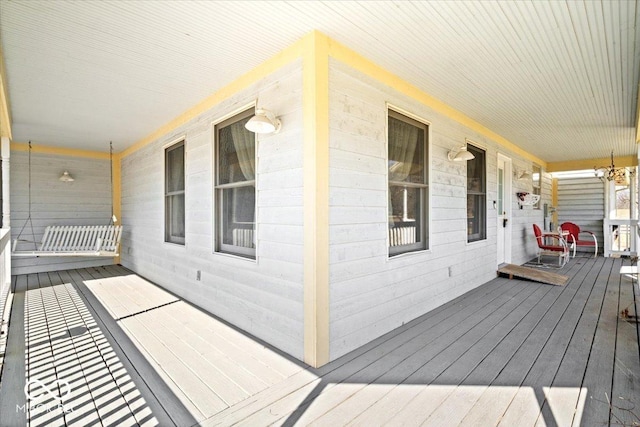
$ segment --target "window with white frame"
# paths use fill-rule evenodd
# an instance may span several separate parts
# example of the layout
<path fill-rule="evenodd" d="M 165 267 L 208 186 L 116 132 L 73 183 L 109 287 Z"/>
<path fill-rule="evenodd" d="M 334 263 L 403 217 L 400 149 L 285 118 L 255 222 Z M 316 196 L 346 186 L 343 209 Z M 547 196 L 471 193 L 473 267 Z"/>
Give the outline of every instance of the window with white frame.
<path fill-rule="evenodd" d="M 165 149 L 165 241 L 185 245 L 185 145 L 183 140 Z"/>
<path fill-rule="evenodd" d="M 388 188 L 389 192 L 388 209 L 389 255 L 392 256 L 413 251 L 429 249 L 428 216 L 428 125 L 392 110 L 388 110 Z"/>
<path fill-rule="evenodd" d="M 475 158 L 467 161 L 467 237 L 469 243 L 486 239 L 487 222 L 486 219 L 486 151 L 469 144 L 468 144 L 466 149 L 474 155 Z"/>
<path fill-rule="evenodd" d="M 536 164 L 533 165 L 532 182 L 533 194 L 540 196 L 541 194 L 541 167 Z M 534 209 L 540 209 L 540 199 L 535 205 L 533 205 Z"/>
<path fill-rule="evenodd" d="M 215 171 L 215 204 L 216 251 L 255 259 L 256 250 L 255 219 L 256 192 L 255 179 L 256 174 L 255 167 L 255 153 L 256 141 L 255 134 L 245 128 L 245 124 L 254 114 L 253 108 L 220 123 L 215 126 L 215 156 L 216 160 Z"/>

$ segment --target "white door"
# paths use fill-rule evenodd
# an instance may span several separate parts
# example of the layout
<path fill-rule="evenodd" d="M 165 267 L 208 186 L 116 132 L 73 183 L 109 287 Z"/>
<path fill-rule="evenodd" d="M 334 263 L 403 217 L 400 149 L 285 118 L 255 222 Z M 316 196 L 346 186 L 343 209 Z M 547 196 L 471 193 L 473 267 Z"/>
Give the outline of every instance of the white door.
<path fill-rule="evenodd" d="M 498 153 L 497 182 L 497 199 L 496 203 L 497 217 L 497 264 L 507 263 L 511 262 L 511 228 L 512 230 L 511 218 L 511 159 Z"/>

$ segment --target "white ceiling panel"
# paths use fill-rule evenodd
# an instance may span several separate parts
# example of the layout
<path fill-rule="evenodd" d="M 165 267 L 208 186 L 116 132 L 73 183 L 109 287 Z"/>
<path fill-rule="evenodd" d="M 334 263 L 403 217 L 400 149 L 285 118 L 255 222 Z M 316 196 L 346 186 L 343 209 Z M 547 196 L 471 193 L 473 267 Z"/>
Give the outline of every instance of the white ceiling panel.
<path fill-rule="evenodd" d="M 635 1 L 268 1 L 201 2 L 197 1 L 76 1 L 0 0 L 0 34 L 6 65 L 15 140 L 75 148 L 106 150 L 111 139 L 119 152 L 315 29 L 324 33 L 548 162 L 607 157 L 612 149 L 617 156 L 637 154 L 635 120 L 640 58 L 639 4 Z"/>

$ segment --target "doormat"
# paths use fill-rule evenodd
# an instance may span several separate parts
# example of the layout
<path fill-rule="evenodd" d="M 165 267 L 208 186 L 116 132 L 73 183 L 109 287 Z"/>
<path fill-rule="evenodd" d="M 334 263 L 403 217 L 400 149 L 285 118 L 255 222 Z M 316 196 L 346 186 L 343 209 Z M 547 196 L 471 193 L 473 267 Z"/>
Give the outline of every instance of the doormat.
<path fill-rule="evenodd" d="M 550 285 L 563 286 L 568 282 L 569 278 L 568 276 L 558 274 L 527 267 L 510 264 L 503 265 L 497 271 L 498 275 L 505 275 L 509 277 L 509 279 L 518 278 L 525 279 Z"/>

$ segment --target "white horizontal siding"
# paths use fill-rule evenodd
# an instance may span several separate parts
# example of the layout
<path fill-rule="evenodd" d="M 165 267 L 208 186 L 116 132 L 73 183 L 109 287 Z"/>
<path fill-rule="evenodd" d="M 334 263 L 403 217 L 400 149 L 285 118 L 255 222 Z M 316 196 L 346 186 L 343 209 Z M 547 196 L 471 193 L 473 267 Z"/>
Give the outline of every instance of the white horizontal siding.
<path fill-rule="evenodd" d="M 512 158 L 514 163 L 531 168 L 531 164 L 457 122 L 445 117 L 332 59 L 330 66 L 330 358 L 334 359 L 493 278 L 496 270 L 496 213 L 492 206 L 497 194 L 497 157 L 498 151 Z M 430 214 L 429 251 L 389 258 L 387 245 L 388 215 L 386 123 L 387 119 L 387 102 L 429 122 L 430 144 Z M 448 162 L 446 153 L 463 145 L 467 137 L 487 150 L 487 237 L 485 241 L 467 244 L 466 227 L 466 164 Z M 529 235 L 532 221 L 542 223 L 542 211 L 527 207 L 520 210 L 516 204 L 515 191 L 533 191 L 530 180 L 513 186 L 511 200 L 513 213 L 512 262 L 521 263 L 533 257 L 535 250 Z M 546 175 L 544 184 L 545 200 L 550 200 L 550 177 Z"/>
<path fill-rule="evenodd" d="M 296 61 L 175 130 L 123 159 L 122 164 L 122 209 L 125 228 L 122 263 L 174 293 L 298 358 L 303 356 L 303 248 L 302 91 L 301 61 Z M 257 191 L 257 259 L 253 261 L 213 252 L 213 156 L 212 123 L 257 98 L 261 106 L 270 109 L 282 119 L 283 127 L 279 134 L 258 136 L 256 185 Z M 164 243 L 163 145 L 185 137 L 186 162 L 186 242 L 184 246 Z M 199 270 L 202 280 L 195 280 Z"/>
<path fill-rule="evenodd" d="M 605 207 L 604 203 L 605 193 L 605 186 L 599 178 L 595 177 L 587 177 L 585 178 L 566 178 L 558 179 L 558 225 L 567 222 L 572 222 L 578 225 L 581 229 L 592 231 L 596 236 L 600 248 L 604 246 L 603 225 L 603 220 L 605 216 Z"/>
<path fill-rule="evenodd" d="M 16 239 L 20 233 L 20 239 L 39 243 L 48 225 L 108 225 L 111 219 L 112 201 L 109 160 L 84 158 L 32 152 L 31 159 L 31 206 L 29 210 L 29 155 L 27 151 L 12 150 L 11 155 L 11 219 L 12 239 Z M 22 257 L 12 259 L 12 274 L 20 274 L 78 268 L 112 264 L 114 258 L 78 257 L 54 257 L 28 258 Z M 58 179 L 66 169 L 76 181 L 70 182 L 62 182 Z M 35 250 L 37 243 L 21 243 L 17 249 Z M 31 210 L 31 222 L 26 222 Z"/>

